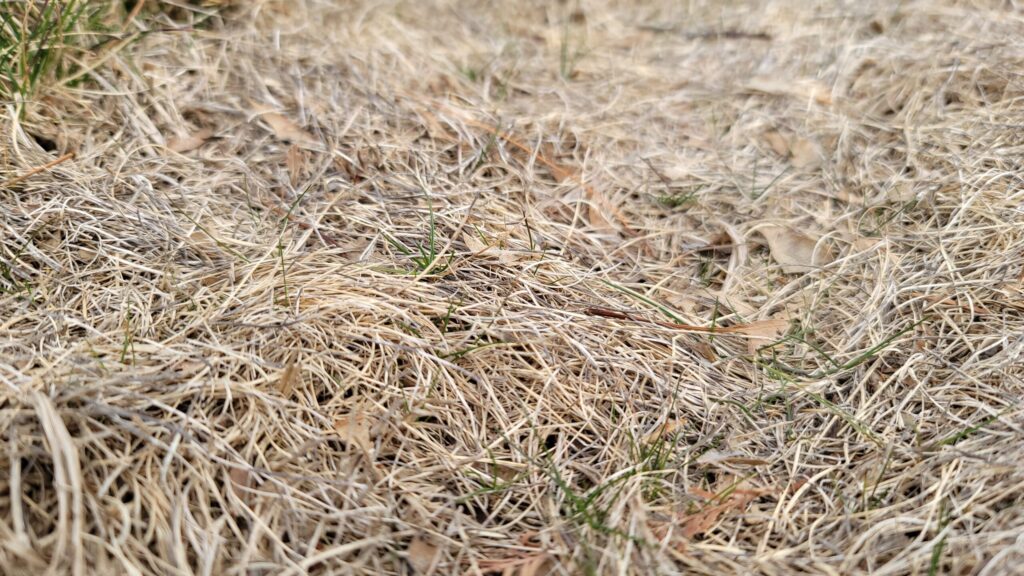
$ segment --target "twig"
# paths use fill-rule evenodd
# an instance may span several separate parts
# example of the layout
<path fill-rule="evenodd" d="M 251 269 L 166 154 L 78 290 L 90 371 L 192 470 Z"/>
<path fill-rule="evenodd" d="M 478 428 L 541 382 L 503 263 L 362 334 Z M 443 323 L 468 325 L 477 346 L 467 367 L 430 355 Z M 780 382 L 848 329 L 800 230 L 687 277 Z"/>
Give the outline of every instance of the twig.
<path fill-rule="evenodd" d="M 48 170 L 70 159 L 74 158 L 75 154 L 74 152 L 70 152 L 44 165 L 36 167 L 21 175 L 7 180 L 0 184 L 0 187 L 4 188 L 8 188 L 25 180 L 37 174 Z"/>
<path fill-rule="evenodd" d="M 145 3 L 145 0 L 137 0 L 135 5 L 127 16 L 123 25 L 125 29 L 138 15 L 141 11 Z"/>
<path fill-rule="evenodd" d="M 585 312 L 594 316 L 625 320 L 641 323 L 648 323 L 676 330 L 711 333 L 741 333 L 750 327 L 742 324 L 726 327 L 721 327 L 717 326 L 707 327 L 639 318 L 629 312 L 599 307 L 587 307 Z"/>

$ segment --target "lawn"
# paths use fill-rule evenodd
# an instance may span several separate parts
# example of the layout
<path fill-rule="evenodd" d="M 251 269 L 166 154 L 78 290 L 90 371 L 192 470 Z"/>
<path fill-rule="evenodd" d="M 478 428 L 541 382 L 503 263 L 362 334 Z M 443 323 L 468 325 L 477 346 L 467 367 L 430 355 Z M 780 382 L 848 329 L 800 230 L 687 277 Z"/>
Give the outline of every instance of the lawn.
<path fill-rule="evenodd" d="M 486 1 L 482 0 L 54 2 L 0 4 L 0 482 L 0 574 L 710 574 L 1009 574 L 1024 566 L 1024 126 L 1024 11 L 1012 1 Z"/>

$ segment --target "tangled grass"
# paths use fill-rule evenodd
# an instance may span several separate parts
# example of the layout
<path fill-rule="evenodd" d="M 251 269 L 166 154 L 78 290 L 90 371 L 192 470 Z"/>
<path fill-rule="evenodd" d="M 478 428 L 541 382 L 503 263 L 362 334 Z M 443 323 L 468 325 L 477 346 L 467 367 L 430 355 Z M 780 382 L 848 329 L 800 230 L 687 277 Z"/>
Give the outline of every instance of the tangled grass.
<path fill-rule="evenodd" d="M 779 574 L 1006 574 L 1024 564 L 1021 392 L 1024 388 L 1024 195 L 1020 176 L 1024 107 L 1024 18 L 1006 2 L 614 2 L 260 2 L 224 11 L 196 2 L 132 21 L 138 41 L 105 56 L 76 87 L 65 83 L 5 111 L 0 147 L 0 572 L 98 574 L 549 574 L 748 573 Z"/>

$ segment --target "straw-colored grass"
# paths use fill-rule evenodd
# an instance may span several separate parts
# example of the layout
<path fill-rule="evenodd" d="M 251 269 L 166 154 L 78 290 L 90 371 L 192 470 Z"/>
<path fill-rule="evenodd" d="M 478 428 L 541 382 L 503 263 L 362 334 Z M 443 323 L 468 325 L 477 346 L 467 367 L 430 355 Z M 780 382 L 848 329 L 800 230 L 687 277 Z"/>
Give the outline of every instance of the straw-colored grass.
<path fill-rule="evenodd" d="M 1014 2 L 613 2 L 265 2 L 237 3 L 219 16 L 203 2 L 139 16 L 131 30 L 164 27 L 109 55 L 76 85 L 56 83 L 23 106 L 4 109 L 0 158 L 0 570 L 4 574 L 725 574 L 1007 574 L 1024 566 L 1024 288 L 1024 17 Z"/>

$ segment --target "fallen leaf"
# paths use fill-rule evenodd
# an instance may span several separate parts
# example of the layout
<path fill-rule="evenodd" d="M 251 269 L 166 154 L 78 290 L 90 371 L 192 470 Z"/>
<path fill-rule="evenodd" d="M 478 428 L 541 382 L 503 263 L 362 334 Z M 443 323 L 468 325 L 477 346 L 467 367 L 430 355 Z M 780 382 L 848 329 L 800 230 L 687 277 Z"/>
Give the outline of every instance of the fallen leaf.
<path fill-rule="evenodd" d="M 770 462 L 759 458 L 754 458 L 746 456 L 738 452 L 724 452 L 716 450 L 709 450 L 703 454 L 697 459 L 697 463 L 702 464 L 726 464 L 752 466 L 766 465 Z"/>
<path fill-rule="evenodd" d="M 781 134 L 777 131 L 767 131 L 763 136 L 765 140 L 775 153 L 784 157 L 788 156 L 790 150 L 788 140 Z"/>
<path fill-rule="evenodd" d="M 625 215 L 619 210 L 599 191 L 597 186 L 585 179 L 580 171 L 560 164 L 553 160 L 553 156 L 543 153 L 520 141 L 509 133 L 487 124 L 467 118 L 467 123 L 479 127 L 484 128 L 501 138 L 509 145 L 534 158 L 549 169 L 557 181 L 562 182 L 568 180 L 577 183 L 584 192 L 586 197 L 593 205 L 588 212 L 588 217 L 591 225 L 600 228 L 607 228 L 606 223 L 610 223 L 605 214 L 613 216 L 619 223 L 624 231 L 633 237 L 638 235 L 631 227 Z"/>
<path fill-rule="evenodd" d="M 829 105 L 833 104 L 832 90 L 827 86 L 819 82 L 813 81 L 806 81 L 802 83 L 802 90 L 804 94 L 819 104 L 824 105 Z"/>
<path fill-rule="evenodd" d="M 830 88 L 814 80 L 790 80 L 772 77 L 757 77 L 749 81 L 745 87 L 747 91 L 756 92 L 777 96 L 786 96 L 813 101 L 822 105 L 830 105 L 833 101 Z"/>
<path fill-rule="evenodd" d="M 541 554 L 521 566 L 517 576 L 547 576 L 555 571 L 555 563 L 551 556 L 547 554 Z"/>
<path fill-rule="evenodd" d="M 168 140 L 166 145 L 169 150 L 178 153 L 183 153 L 191 151 L 201 146 L 212 136 L 213 132 L 208 129 L 202 129 L 182 137 L 173 137 Z"/>
<path fill-rule="evenodd" d="M 463 240 L 469 250 L 476 254 L 481 254 L 492 247 L 482 239 L 480 234 L 475 231 L 468 231 L 463 233 Z"/>
<path fill-rule="evenodd" d="M 290 182 L 293 186 L 297 184 L 303 173 L 306 163 L 306 158 L 300 146 L 294 144 L 289 147 L 286 159 L 286 163 L 289 174 Z"/>
<path fill-rule="evenodd" d="M 776 341 L 785 333 L 789 326 L 789 321 L 785 318 L 774 318 L 752 322 L 737 326 L 735 332 L 749 336 L 751 338 L 747 341 L 748 351 L 752 355 L 756 353 L 758 348 Z"/>
<path fill-rule="evenodd" d="M 682 533 L 683 537 L 689 539 L 706 532 L 713 528 L 721 514 L 729 508 L 724 505 L 714 505 L 712 506 L 707 506 L 698 512 L 689 516 L 684 523 Z"/>
<path fill-rule="evenodd" d="M 410 544 L 406 551 L 408 561 L 413 567 L 418 574 L 427 574 L 434 563 L 439 551 L 437 548 L 419 537 L 415 537 Z"/>
<path fill-rule="evenodd" d="M 712 362 L 716 362 L 719 358 L 712 346 L 705 342 L 696 342 L 691 344 L 691 348 L 707 361 Z"/>
<path fill-rule="evenodd" d="M 236 487 L 243 490 L 251 488 L 252 484 L 252 475 L 248 469 L 240 467 L 234 467 L 230 469 L 229 476 L 232 486 Z"/>
<path fill-rule="evenodd" d="M 272 107 L 256 104 L 253 107 L 253 112 L 268 125 L 278 139 L 290 142 L 294 144 L 307 147 L 314 146 L 318 143 L 317 139 L 311 134 L 298 126 L 294 122 L 283 115 L 277 112 Z"/>
<path fill-rule="evenodd" d="M 350 414 L 338 417 L 334 420 L 335 431 L 344 442 L 354 445 L 368 455 L 372 454 L 372 443 L 370 437 L 370 423 L 366 415 L 359 413 L 350 413 Z"/>
<path fill-rule="evenodd" d="M 916 188 L 914 183 L 906 182 L 900 182 L 880 194 L 878 199 L 873 201 L 880 202 L 887 200 L 895 202 L 906 203 L 912 202 L 918 199 L 920 191 Z"/>
<path fill-rule="evenodd" d="M 790 144 L 791 162 L 794 167 L 805 169 L 812 169 L 821 165 L 823 159 L 822 153 L 818 144 L 812 140 L 801 138 L 797 138 Z"/>
<path fill-rule="evenodd" d="M 528 253 L 522 251 L 512 250 L 501 250 L 497 252 L 498 259 L 501 264 L 508 265 L 512 265 L 528 257 Z"/>
<path fill-rule="evenodd" d="M 759 77 L 754 77 L 747 83 L 746 88 L 748 91 L 780 96 L 789 95 L 793 93 L 794 87 L 792 82 L 777 78 Z"/>
<path fill-rule="evenodd" d="M 683 537 L 689 539 L 707 532 L 713 528 L 723 513 L 733 510 L 744 510 L 754 499 L 770 491 L 759 489 L 752 489 L 736 488 L 730 492 L 728 496 L 718 504 L 712 504 L 721 498 L 720 495 L 709 493 L 703 490 L 694 490 L 710 501 L 704 507 L 695 513 L 684 516 L 682 533 Z"/>
<path fill-rule="evenodd" d="M 286 365 L 278 379 L 277 385 L 278 389 L 285 398 L 290 398 L 296 386 L 300 380 L 300 370 L 296 361 L 293 359 Z"/>
<path fill-rule="evenodd" d="M 593 228 L 602 232 L 611 234 L 616 233 L 617 230 L 615 226 L 608 218 L 604 216 L 604 212 L 607 211 L 607 207 L 603 210 L 600 204 L 607 204 L 607 200 L 602 196 L 595 195 L 591 196 L 591 200 L 588 206 L 588 221 Z"/>
<path fill-rule="evenodd" d="M 254 487 L 256 483 L 256 478 L 250 469 L 243 467 L 231 467 L 228 473 L 228 478 L 231 491 L 247 506 L 251 505 L 254 495 L 251 491 Z"/>
<path fill-rule="evenodd" d="M 543 553 L 532 555 L 523 555 L 523 552 L 518 552 L 518 555 L 497 559 L 480 559 L 479 564 L 485 573 L 500 573 L 504 576 L 546 576 L 555 572 L 556 568 L 556 563 L 553 557 L 547 553 Z"/>
<path fill-rule="evenodd" d="M 767 241 L 771 255 L 781 266 L 784 273 L 793 274 L 810 272 L 826 264 L 832 260 L 831 250 L 826 246 L 819 246 L 815 239 L 787 227 L 775 226 L 759 229 Z"/>
<path fill-rule="evenodd" d="M 656 426 L 654 430 L 644 436 L 642 439 L 642 444 L 650 444 L 685 427 L 686 423 L 686 419 L 673 419 L 675 420 L 670 420 L 658 426 Z"/>
<path fill-rule="evenodd" d="M 879 238 L 861 237 L 853 240 L 852 245 L 854 249 L 859 252 L 864 252 L 879 249 L 883 243 L 883 240 Z"/>

